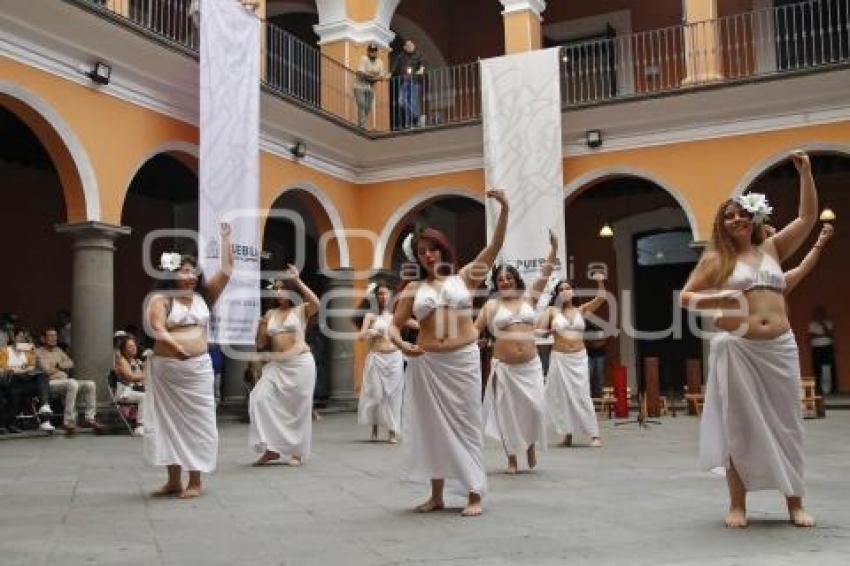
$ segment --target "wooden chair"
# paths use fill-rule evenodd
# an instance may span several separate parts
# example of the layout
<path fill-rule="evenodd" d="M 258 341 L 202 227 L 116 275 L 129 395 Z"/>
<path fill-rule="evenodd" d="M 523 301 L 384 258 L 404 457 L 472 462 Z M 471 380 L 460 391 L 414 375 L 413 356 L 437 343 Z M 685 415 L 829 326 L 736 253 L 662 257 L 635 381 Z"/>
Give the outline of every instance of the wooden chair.
<path fill-rule="evenodd" d="M 689 415 L 701 416 L 704 403 L 705 393 L 705 386 L 701 384 L 699 387 L 699 392 L 691 392 L 690 388 L 687 384 L 684 389 L 685 397 L 687 403 Z M 696 391 L 695 386 L 693 391 Z"/>
<path fill-rule="evenodd" d="M 822 401 L 822 397 L 816 394 L 815 379 L 811 377 L 804 377 L 801 379 L 802 397 L 801 399 L 804 418 L 818 418 L 818 404 Z"/>

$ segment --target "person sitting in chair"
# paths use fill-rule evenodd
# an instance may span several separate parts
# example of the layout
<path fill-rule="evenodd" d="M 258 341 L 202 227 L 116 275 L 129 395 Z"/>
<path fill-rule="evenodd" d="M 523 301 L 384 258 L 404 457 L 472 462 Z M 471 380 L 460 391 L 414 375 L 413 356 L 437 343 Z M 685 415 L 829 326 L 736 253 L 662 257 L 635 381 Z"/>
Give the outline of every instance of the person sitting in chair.
<path fill-rule="evenodd" d="M 145 395 L 145 369 L 143 360 L 138 358 L 138 346 L 135 338 L 129 334 L 118 339 L 118 353 L 113 370 L 117 378 L 115 390 L 115 399 L 122 403 L 132 403 L 137 405 L 136 425 L 133 431 L 133 436 L 144 436 L 143 411 Z"/>
<path fill-rule="evenodd" d="M 58 345 L 58 331 L 51 327 L 46 329 L 43 338 L 45 345 L 35 351 L 40 368 L 49 376 L 49 386 L 50 392 L 64 394 L 64 422 L 63 427 L 67 435 L 72 435 L 76 433 L 77 411 L 76 402 L 80 393 L 86 406 L 85 425 L 93 429 L 96 434 L 102 434 L 105 430 L 103 426 L 96 421 L 96 386 L 94 381 L 86 380 L 77 380 L 71 376 L 75 364 L 71 359 Z"/>
<path fill-rule="evenodd" d="M 48 378 L 44 371 L 40 370 L 37 366 L 32 342 L 27 331 L 23 329 L 17 329 L 14 334 L 13 344 L 6 345 L 7 335 L 3 333 L 3 344 L 0 348 L 0 373 L 6 374 L 4 378 L 8 383 L 5 408 L 3 412 L 1 426 L 11 432 L 20 432 L 15 423 L 16 416 L 25 409 L 30 400 L 37 397 L 41 405 L 38 411 L 38 417 L 48 417 L 53 413 L 48 403 L 49 397 Z M 53 427 L 46 418 L 39 426 L 44 431 L 52 431 Z"/>

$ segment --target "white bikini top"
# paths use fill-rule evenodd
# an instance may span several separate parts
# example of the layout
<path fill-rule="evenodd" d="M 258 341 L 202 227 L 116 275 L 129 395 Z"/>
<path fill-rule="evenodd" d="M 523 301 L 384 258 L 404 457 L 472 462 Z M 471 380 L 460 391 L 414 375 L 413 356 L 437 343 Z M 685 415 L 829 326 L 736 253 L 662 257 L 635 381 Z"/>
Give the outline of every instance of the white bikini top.
<path fill-rule="evenodd" d="M 205 300 L 197 293 L 193 293 L 192 304 L 188 307 L 173 297 L 171 301 L 171 308 L 166 321 L 166 328 L 172 328 L 186 326 L 206 326 L 210 317 L 210 312 Z"/>
<path fill-rule="evenodd" d="M 417 320 L 422 320 L 437 308 L 445 307 L 455 309 L 472 309 L 472 298 L 471 294 L 460 276 L 454 275 L 444 278 L 441 288 L 437 290 L 425 281 L 420 283 L 415 296 L 413 306 L 413 313 Z"/>
<path fill-rule="evenodd" d="M 575 332 L 584 332 L 586 325 L 585 321 L 580 311 L 577 311 L 571 320 L 566 318 L 566 317 L 562 312 L 558 312 L 553 318 L 551 324 L 552 329 L 559 333 L 570 331 Z"/>
<path fill-rule="evenodd" d="M 524 299 L 517 313 L 512 312 L 500 301 L 496 314 L 492 321 L 492 325 L 495 329 L 502 330 L 513 324 L 534 324 L 536 319 L 535 311 Z"/>
<path fill-rule="evenodd" d="M 378 315 L 372 324 L 371 329 L 387 337 L 389 329 L 393 316 L 391 313 L 387 312 L 380 315 Z"/>
<path fill-rule="evenodd" d="M 285 333 L 291 333 L 299 331 L 301 328 L 301 324 L 299 319 L 295 312 L 295 309 L 291 309 L 283 319 L 270 315 L 270 319 L 267 326 L 267 332 L 269 336 L 273 336 Z"/>
<path fill-rule="evenodd" d="M 785 277 L 779 264 L 775 258 L 763 250 L 759 250 L 762 256 L 757 269 L 739 259 L 736 263 L 734 269 L 723 286 L 727 289 L 736 289 L 742 291 L 747 291 L 759 288 L 765 288 L 782 292 L 786 286 Z"/>

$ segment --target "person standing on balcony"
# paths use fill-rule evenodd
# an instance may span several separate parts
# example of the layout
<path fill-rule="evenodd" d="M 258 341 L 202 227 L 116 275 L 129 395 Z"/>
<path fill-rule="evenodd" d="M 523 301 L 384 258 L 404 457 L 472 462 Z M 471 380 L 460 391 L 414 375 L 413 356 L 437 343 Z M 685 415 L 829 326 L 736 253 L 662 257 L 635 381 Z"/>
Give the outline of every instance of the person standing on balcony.
<path fill-rule="evenodd" d="M 682 307 L 714 314 L 714 325 L 721 331 L 712 338 L 706 395 L 700 430 L 700 461 L 704 469 L 725 472 L 731 504 L 724 523 L 731 528 L 747 527 L 746 496 L 748 491 L 777 489 L 785 496 L 790 520 L 795 526 L 812 527 L 816 522 L 804 509 L 804 460 L 799 351 L 788 317 L 784 291 L 788 284 L 780 264 L 801 246 L 817 221 L 817 196 L 809 157 L 803 151 L 793 151 L 790 156 L 800 176 L 798 218 L 769 237 L 762 224 L 772 210 L 764 195 L 752 193 L 724 201 L 718 209 L 714 221 L 710 247 L 695 268 L 680 295 Z"/>
<path fill-rule="evenodd" d="M 403 51 L 395 61 L 392 71 L 396 81 L 398 112 L 396 116 L 397 122 L 401 128 L 406 129 L 419 125 L 421 113 L 421 102 L 425 69 L 424 60 L 416 49 L 415 43 L 409 39 L 404 42 Z"/>
<path fill-rule="evenodd" d="M 374 43 L 369 43 L 366 54 L 361 57 L 357 67 L 354 94 L 358 109 L 358 127 L 367 129 L 367 123 L 374 106 L 374 94 L 375 84 L 385 78 L 383 62 L 378 56 L 378 46 Z"/>

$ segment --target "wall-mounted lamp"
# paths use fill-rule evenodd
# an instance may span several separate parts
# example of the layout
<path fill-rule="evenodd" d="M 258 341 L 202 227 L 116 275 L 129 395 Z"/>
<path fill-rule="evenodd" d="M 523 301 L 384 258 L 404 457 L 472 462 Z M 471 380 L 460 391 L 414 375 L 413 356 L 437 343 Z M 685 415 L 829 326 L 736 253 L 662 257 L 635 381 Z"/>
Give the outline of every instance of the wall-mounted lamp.
<path fill-rule="evenodd" d="M 819 219 L 824 222 L 831 222 L 835 220 L 836 216 L 833 210 L 827 207 L 828 208 L 824 208 L 820 214 Z"/>
<path fill-rule="evenodd" d="M 290 152 L 296 159 L 300 159 L 306 156 L 307 150 L 306 143 L 298 141 L 289 149 Z"/>
<path fill-rule="evenodd" d="M 99 61 L 94 64 L 91 70 L 86 73 L 86 76 L 90 78 L 94 82 L 102 85 L 106 85 L 110 82 L 111 72 L 111 66 L 105 63 Z"/>
<path fill-rule="evenodd" d="M 613 237 L 614 233 L 612 228 L 607 221 L 602 227 L 599 232 L 599 236 L 603 238 L 608 238 Z"/>
<path fill-rule="evenodd" d="M 600 130 L 591 130 L 586 132 L 586 143 L 589 148 L 599 148 L 602 144 L 602 136 Z"/>

